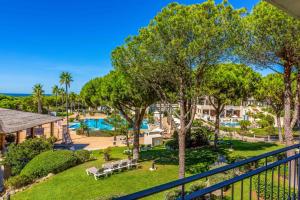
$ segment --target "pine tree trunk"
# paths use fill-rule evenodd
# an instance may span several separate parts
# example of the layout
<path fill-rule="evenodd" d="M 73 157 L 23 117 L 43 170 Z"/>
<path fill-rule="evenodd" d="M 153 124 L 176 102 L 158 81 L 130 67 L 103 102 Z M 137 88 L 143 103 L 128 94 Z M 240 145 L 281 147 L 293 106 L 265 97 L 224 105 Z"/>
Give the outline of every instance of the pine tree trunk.
<path fill-rule="evenodd" d="M 216 111 L 215 129 L 215 133 L 214 136 L 215 134 L 214 143 L 214 148 L 217 149 L 218 137 L 219 137 L 220 127 L 220 112 L 218 108 Z"/>
<path fill-rule="evenodd" d="M 181 79 L 180 92 L 180 129 L 178 137 L 179 147 L 179 169 L 179 177 L 180 179 L 185 177 L 185 142 L 186 132 L 185 125 L 186 127 L 185 120 L 185 116 L 186 112 L 185 107 L 185 102 L 183 88 L 184 87 Z"/>
<path fill-rule="evenodd" d="M 145 114 L 146 108 L 136 108 L 135 111 L 135 120 L 133 129 L 134 129 L 133 153 L 133 159 L 139 159 L 139 145 L 140 127 Z"/>
<path fill-rule="evenodd" d="M 288 65 L 286 65 L 284 71 L 284 82 L 285 86 L 284 97 L 284 132 L 286 145 L 289 146 L 293 144 L 293 139 L 291 127 L 291 101 L 292 97 L 291 84 L 291 73 L 292 67 Z"/>
<path fill-rule="evenodd" d="M 293 143 L 293 138 L 291 124 L 291 102 L 292 98 L 291 81 L 291 76 L 292 66 L 289 65 L 289 63 L 285 63 L 284 68 L 284 83 L 285 87 L 284 96 L 284 131 L 286 146 L 291 146 Z M 291 170 L 290 182 L 293 183 L 296 175 L 294 172 L 295 165 L 295 161 L 292 161 L 288 164 L 290 165 L 289 167 Z M 295 154 L 294 150 L 291 150 L 287 152 L 287 157 L 289 157 L 295 155 Z"/>
<path fill-rule="evenodd" d="M 280 117 L 280 114 L 277 114 L 276 117 L 277 125 L 278 129 L 278 133 L 279 141 L 281 144 L 283 142 L 282 129 Z"/>
<path fill-rule="evenodd" d="M 133 144 L 133 159 L 139 159 L 139 141 L 140 129 L 138 125 L 136 124 L 138 123 L 135 123 L 134 127 L 134 131 L 133 135 L 134 133 Z"/>

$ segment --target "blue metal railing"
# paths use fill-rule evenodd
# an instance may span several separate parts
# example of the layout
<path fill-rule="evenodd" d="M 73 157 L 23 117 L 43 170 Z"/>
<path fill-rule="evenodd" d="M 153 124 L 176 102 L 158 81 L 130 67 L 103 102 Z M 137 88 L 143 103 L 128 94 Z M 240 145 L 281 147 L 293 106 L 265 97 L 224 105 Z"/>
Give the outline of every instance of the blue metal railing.
<path fill-rule="evenodd" d="M 157 186 L 141 191 L 118 198 L 120 200 L 127 200 L 138 199 L 146 197 L 174 188 L 181 186 L 184 188 L 184 185 L 189 183 L 221 173 L 244 166 L 248 164 L 255 163 L 261 160 L 265 162 L 264 166 L 251 171 L 245 173 L 241 175 L 197 191 L 189 194 L 182 195 L 181 199 L 192 199 L 210 194 L 215 191 L 221 189 L 221 197 L 223 200 L 223 192 L 222 188 L 228 186 L 232 186 L 232 190 L 234 190 L 234 183 L 239 182 L 243 184 L 243 180 L 249 178 L 252 186 L 252 181 L 251 177 L 255 175 L 260 175 L 260 173 L 265 172 L 264 189 L 265 197 L 267 192 L 266 180 L 268 170 L 272 170 L 272 174 L 275 167 L 279 167 L 279 171 L 278 178 L 280 175 L 280 166 L 284 164 L 284 178 L 283 176 L 284 183 L 288 182 L 289 183 L 287 187 L 291 189 L 293 184 L 289 182 L 292 180 L 295 182 L 296 179 L 300 182 L 298 178 L 292 178 L 290 176 L 292 174 L 296 174 L 299 169 L 300 155 L 298 152 L 296 155 L 292 156 L 286 158 L 272 163 L 268 163 L 268 158 L 283 153 L 296 149 L 300 149 L 300 144 L 296 144 L 294 145 L 266 153 L 228 165 L 218 168 L 202 173 L 198 174 L 185 178 L 177 180 Z M 262 184 L 259 177 L 258 188 Z M 295 192 L 295 188 L 299 183 L 294 183 L 294 192 Z M 286 180 L 286 172 L 289 176 L 287 182 Z M 286 164 L 288 164 L 288 173 L 286 170 Z M 300 200 L 300 194 L 298 194 L 298 199 Z M 292 173 L 292 168 L 296 173 Z M 259 188 L 258 189 L 258 193 L 260 193 Z M 272 179 L 272 185 L 273 183 L 273 177 Z M 286 187 L 285 183 L 283 187 Z M 294 162 L 296 160 L 299 162 Z M 241 189 L 243 190 L 243 186 Z M 250 196 L 253 194 L 249 194 Z M 234 198 L 234 194 L 232 198 Z"/>

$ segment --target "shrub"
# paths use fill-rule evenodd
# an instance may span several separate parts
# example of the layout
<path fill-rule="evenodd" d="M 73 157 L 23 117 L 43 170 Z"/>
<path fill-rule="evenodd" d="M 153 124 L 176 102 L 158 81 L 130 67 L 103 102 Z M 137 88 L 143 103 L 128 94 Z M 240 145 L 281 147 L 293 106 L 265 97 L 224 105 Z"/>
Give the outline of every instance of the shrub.
<path fill-rule="evenodd" d="M 242 131 L 243 130 L 247 130 L 248 128 L 251 124 L 251 122 L 247 120 L 241 120 L 239 123 Z"/>
<path fill-rule="evenodd" d="M 111 137 L 115 135 L 122 135 L 119 131 L 115 131 L 101 130 L 89 130 L 89 136 L 96 137 Z"/>
<path fill-rule="evenodd" d="M 105 159 L 105 161 L 109 161 L 111 158 L 111 154 L 110 156 L 111 150 L 111 148 L 109 147 L 103 150 L 104 161 Z"/>
<path fill-rule="evenodd" d="M 179 189 L 171 191 L 166 194 L 165 200 L 176 200 L 181 197 L 181 191 L 182 190 Z"/>
<path fill-rule="evenodd" d="M 189 147 L 199 147 L 204 146 L 209 144 L 209 136 L 211 133 L 211 132 L 208 128 L 204 127 L 199 127 L 201 128 L 198 128 L 194 131 L 191 134 L 191 139 Z"/>
<path fill-rule="evenodd" d="M 203 122 L 201 120 L 197 119 L 195 119 L 192 124 L 193 127 L 199 127 L 203 126 Z"/>
<path fill-rule="evenodd" d="M 190 186 L 190 192 L 194 192 L 204 188 L 208 185 L 207 184 L 201 181 L 196 183 L 195 183 Z"/>
<path fill-rule="evenodd" d="M 165 145 L 166 149 L 170 150 L 174 150 L 178 149 L 178 141 L 173 139 L 166 141 Z"/>
<path fill-rule="evenodd" d="M 74 152 L 74 154 L 78 159 L 79 163 L 83 163 L 89 160 L 90 160 L 90 152 L 87 150 L 78 150 Z"/>
<path fill-rule="evenodd" d="M 74 154 L 72 151 L 66 150 L 59 150 L 57 151 L 47 151 L 42 153 L 31 160 L 24 168 L 21 172 L 20 175 L 24 175 L 29 177 L 33 179 L 43 177 L 49 174 L 50 173 L 58 173 L 64 170 L 74 166 L 78 163 L 78 159 Z"/>
<path fill-rule="evenodd" d="M 10 167 L 12 172 L 12 175 L 16 175 L 19 174 L 26 164 L 36 156 L 42 152 L 52 149 L 53 147 L 51 143 L 42 138 L 35 138 L 33 139 L 29 139 L 17 145 L 16 144 L 12 144 L 9 146 L 7 151 L 5 155 L 4 163 Z"/>
<path fill-rule="evenodd" d="M 57 138 L 53 136 L 50 137 L 46 139 L 50 144 L 54 144 L 57 140 Z"/>
<path fill-rule="evenodd" d="M 15 189 L 17 189 L 25 186 L 32 183 L 33 181 L 33 179 L 28 176 L 24 175 L 19 175 L 12 177 L 7 180 L 4 185 L 5 185 L 6 188 Z"/>
<path fill-rule="evenodd" d="M 265 127 L 269 126 L 269 122 L 267 120 L 263 119 L 259 120 L 257 123 L 261 128 L 265 128 Z"/>
<path fill-rule="evenodd" d="M 260 190 L 260 197 L 264 198 L 264 195 L 266 192 L 266 197 L 265 200 L 276 200 L 289 199 L 288 196 L 288 187 L 285 188 L 285 196 L 283 196 L 284 192 L 284 189 L 282 185 L 279 186 L 279 199 L 277 198 L 278 196 L 278 185 L 276 181 L 273 182 L 273 194 L 271 199 L 271 196 L 272 182 L 270 173 L 267 176 L 267 178 L 266 187 L 265 186 L 265 174 L 262 174 L 259 176 L 260 180 L 260 185 L 258 185 L 258 176 L 256 176 L 253 178 L 254 188 L 255 186 L 255 190 L 258 194 L 258 187 Z M 265 193 L 265 187 L 266 189 L 266 191 Z M 292 188 L 291 190 L 293 190 Z"/>
<path fill-rule="evenodd" d="M 75 118 L 69 118 L 69 122 L 74 122 L 75 120 Z"/>
<path fill-rule="evenodd" d="M 207 127 L 196 127 L 198 128 L 194 130 L 189 133 L 186 134 L 186 148 L 192 148 L 204 146 L 209 144 L 209 138 L 212 133 L 210 129 Z M 173 135 L 173 139 L 171 140 L 167 141 L 165 145 L 167 149 L 175 150 L 178 149 L 178 133 L 176 130 Z"/>

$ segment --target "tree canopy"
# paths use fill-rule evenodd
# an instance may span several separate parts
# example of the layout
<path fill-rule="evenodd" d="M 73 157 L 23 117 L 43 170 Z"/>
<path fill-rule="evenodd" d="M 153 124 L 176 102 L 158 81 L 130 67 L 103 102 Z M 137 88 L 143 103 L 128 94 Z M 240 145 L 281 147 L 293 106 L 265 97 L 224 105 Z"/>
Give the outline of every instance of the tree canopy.
<path fill-rule="evenodd" d="M 211 70 L 206 74 L 203 88 L 204 94 L 208 96 L 210 102 L 214 108 L 216 112 L 215 129 L 215 137 L 214 144 L 216 149 L 218 139 L 220 122 L 220 116 L 223 111 L 226 104 L 233 104 L 241 103 L 241 101 L 246 99 L 254 95 L 254 92 L 259 83 L 260 79 L 260 75 L 251 68 L 247 66 L 238 64 L 229 63 L 225 64 L 220 64 L 216 67 Z"/>

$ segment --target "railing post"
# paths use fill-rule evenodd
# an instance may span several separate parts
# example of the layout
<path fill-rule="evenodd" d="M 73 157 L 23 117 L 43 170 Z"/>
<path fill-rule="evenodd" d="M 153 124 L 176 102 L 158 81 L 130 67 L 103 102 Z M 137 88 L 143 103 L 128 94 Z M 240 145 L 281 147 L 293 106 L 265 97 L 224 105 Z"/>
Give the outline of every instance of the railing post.
<path fill-rule="evenodd" d="M 184 200 L 185 198 L 185 187 L 184 183 L 181 187 L 181 199 Z"/>
<path fill-rule="evenodd" d="M 298 188 L 297 186 L 298 190 L 298 199 L 300 199 L 300 158 L 298 158 L 298 171 L 297 175 L 298 185 L 297 184 Z"/>

